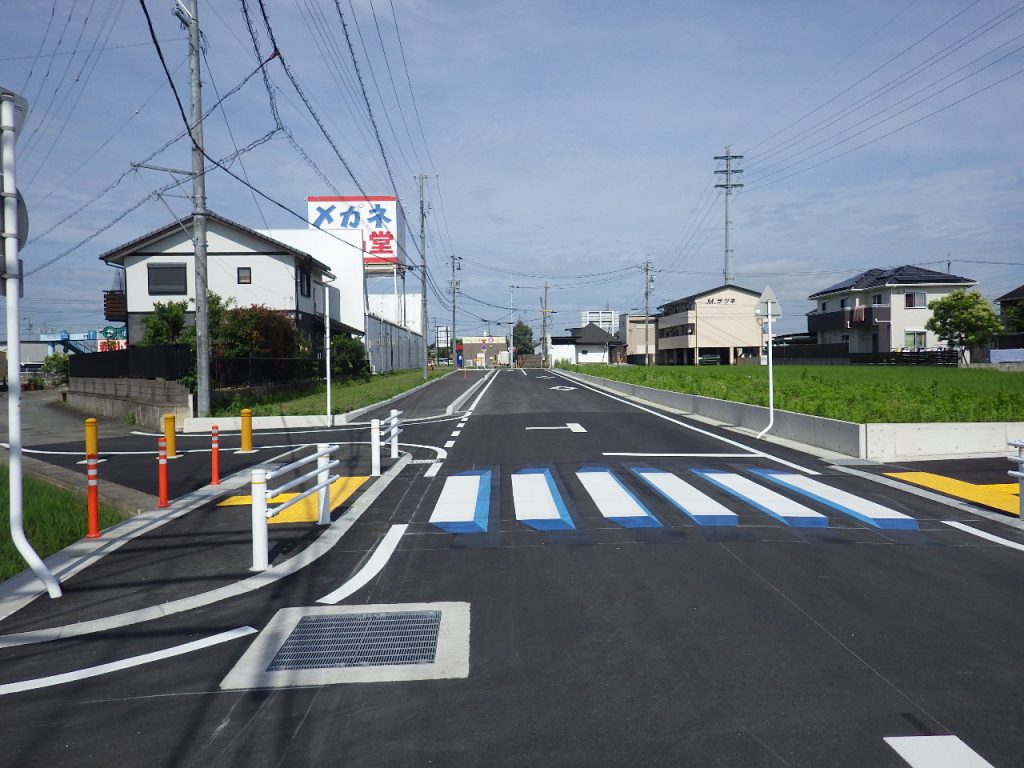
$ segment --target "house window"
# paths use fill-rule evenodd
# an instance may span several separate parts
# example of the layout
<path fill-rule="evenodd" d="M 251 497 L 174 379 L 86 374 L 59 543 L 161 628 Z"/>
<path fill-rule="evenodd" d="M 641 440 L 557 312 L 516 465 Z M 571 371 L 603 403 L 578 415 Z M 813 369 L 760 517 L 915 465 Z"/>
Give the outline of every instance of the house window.
<path fill-rule="evenodd" d="M 905 308 L 927 308 L 927 303 L 926 294 L 923 292 L 907 292 L 905 295 Z"/>
<path fill-rule="evenodd" d="M 883 298 L 881 293 L 871 295 L 871 301 L 872 305 L 883 305 Z"/>
<path fill-rule="evenodd" d="M 839 302 L 839 306 L 840 310 L 846 309 L 848 305 L 848 299 L 846 298 L 842 298 Z"/>
<path fill-rule="evenodd" d="M 839 338 L 840 343 L 845 344 L 849 344 L 850 338 L 849 334 L 841 334 Z"/>
<path fill-rule="evenodd" d="M 821 306 L 820 309 L 823 313 L 827 311 L 827 302 L 821 302 Z"/>
<path fill-rule="evenodd" d="M 904 345 L 909 348 L 924 348 L 926 344 L 926 335 L 925 331 L 906 331 Z"/>
<path fill-rule="evenodd" d="M 187 266 L 183 263 L 148 264 L 148 286 L 149 294 L 154 296 L 173 295 L 187 295 Z"/>
<path fill-rule="evenodd" d="M 252 274 L 251 267 L 237 267 L 237 284 L 252 284 Z"/>
<path fill-rule="evenodd" d="M 311 273 L 307 270 L 300 270 L 299 275 L 300 292 L 302 296 L 307 297 L 311 296 Z"/>

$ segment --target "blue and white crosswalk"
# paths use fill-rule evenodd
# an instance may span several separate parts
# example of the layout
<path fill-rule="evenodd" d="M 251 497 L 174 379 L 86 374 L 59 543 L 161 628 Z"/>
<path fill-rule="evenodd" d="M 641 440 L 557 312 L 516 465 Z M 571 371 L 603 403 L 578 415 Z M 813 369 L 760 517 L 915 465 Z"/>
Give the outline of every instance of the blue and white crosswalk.
<path fill-rule="evenodd" d="M 675 472 L 643 466 L 616 470 L 606 466 L 582 466 L 571 475 L 602 518 L 624 528 L 661 528 L 664 522 L 652 511 L 647 498 L 667 501 L 693 523 L 703 527 L 726 527 L 739 525 L 741 513 L 760 512 L 787 526 L 802 528 L 827 528 L 828 516 L 773 489 L 770 484 L 874 528 L 890 530 L 918 530 L 915 518 L 801 474 L 783 470 L 751 468 L 746 472 L 697 468 Z M 535 530 L 549 532 L 575 530 L 582 521 L 578 508 L 572 511 L 550 467 L 535 467 L 518 470 L 510 475 L 512 514 L 504 517 Z M 491 470 L 472 470 L 447 477 L 428 521 L 434 526 L 453 534 L 488 533 L 491 491 Z M 740 503 L 737 513 L 710 494 L 716 487 Z M 634 490 L 626 480 L 631 474 L 643 483 Z M 569 487 L 569 497 L 574 503 L 582 497 Z"/>

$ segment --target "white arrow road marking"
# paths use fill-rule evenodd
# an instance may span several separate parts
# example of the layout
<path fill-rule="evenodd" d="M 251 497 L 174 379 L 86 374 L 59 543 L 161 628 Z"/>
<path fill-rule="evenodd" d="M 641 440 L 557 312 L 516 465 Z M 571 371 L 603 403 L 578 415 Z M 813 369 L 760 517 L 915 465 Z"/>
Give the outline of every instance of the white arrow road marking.
<path fill-rule="evenodd" d="M 566 426 L 541 426 L 525 427 L 525 430 L 562 430 L 567 429 L 572 432 L 577 433 L 585 433 L 587 430 L 577 423 L 566 423 Z"/>
<path fill-rule="evenodd" d="M 556 391 L 572 391 L 576 389 L 576 387 L 566 386 L 555 386 L 550 388 L 551 390 Z"/>
<path fill-rule="evenodd" d="M 318 599 L 318 603 L 334 605 L 353 594 L 367 584 L 382 571 L 397 547 L 408 526 L 402 524 L 392 526 L 375 549 L 372 555 L 362 568 L 338 589 Z"/>
<path fill-rule="evenodd" d="M 86 679 L 181 655 L 256 633 L 258 631 L 250 626 L 244 626 L 206 638 L 162 650 L 118 661 L 86 668 L 56 675 L 0 685 L 0 695 L 28 691 Z"/>

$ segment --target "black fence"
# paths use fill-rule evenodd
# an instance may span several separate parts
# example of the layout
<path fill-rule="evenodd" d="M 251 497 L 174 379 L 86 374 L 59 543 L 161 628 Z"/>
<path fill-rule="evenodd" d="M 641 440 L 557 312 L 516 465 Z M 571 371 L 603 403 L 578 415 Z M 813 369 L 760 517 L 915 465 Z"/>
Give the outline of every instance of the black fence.
<path fill-rule="evenodd" d="M 1009 333 L 996 336 L 993 342 L 993 348 L 998 349 L 1019 349 L 1024 348 L 1024 333 Z"/>
<path fill-rule="evenodd" d="M 777 346 L 773 348 L 773 357 L 775 361 L 794 364 L 875 365 L 958 366 L 959 354 L 956 350 L 898 351 L 871 353 L 851 353 L 845 344 L 816 344 L 812 345 Z"/>
<path fill-rule="evenodd" d="M 145 347 L 130 347 L 124 350 L 70 355 L 69 360 L 71 378 L 120 378 L 178 380 L 195 374 L 195 355 L 188 345 L 160 345 Z M 211 385 L 215 387 L 238 387 L 321 378 L 325 376 L 325 360 L 314 358 L 215 358 L 211 359 Z"/>

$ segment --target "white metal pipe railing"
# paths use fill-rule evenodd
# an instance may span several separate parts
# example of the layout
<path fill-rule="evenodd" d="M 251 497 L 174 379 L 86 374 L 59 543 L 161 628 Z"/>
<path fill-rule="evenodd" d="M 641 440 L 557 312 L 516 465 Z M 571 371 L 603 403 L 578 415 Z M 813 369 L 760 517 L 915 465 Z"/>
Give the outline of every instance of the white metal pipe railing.
<path fill-rule="evenodd" d="M 251 476 L 251 488 L 252 510 L 251 514 L 252 536 L 253 571 L 265 571 L 269 566 L 268 521 L 286 509 L 316 493 L 318 494 L 318 523 L 324 525 L 330 523 L 330 499 L 329 486 L 340 477 L 330 474 L 330 469 L 339 465 L 341 460 L 329 458 L 339 447 L 335 445 L 319 444 L 314 454 L 271 471 L 259 468 L 253 469 Z M 273 489 L 267 487 L 268 479 L 312 462 L 317 461 L 316 468 Z M 292 498 L 272 508 L 268 508 L 268 499 L 313 479 L 317 480 L 315 484 Z"/>
<path fill-rule="evenodd" d="M 371 419 L 371 460 L 372 464 L 371 475 L 377 477 L 381 475 L 381 438 L 380 423 L 379 419 Z"/>

